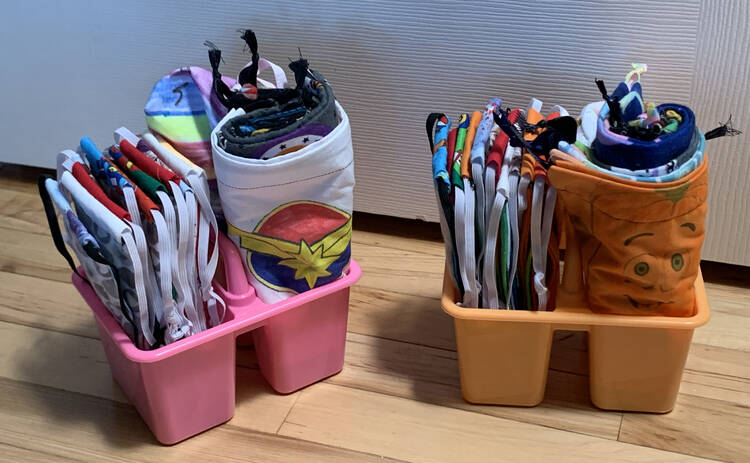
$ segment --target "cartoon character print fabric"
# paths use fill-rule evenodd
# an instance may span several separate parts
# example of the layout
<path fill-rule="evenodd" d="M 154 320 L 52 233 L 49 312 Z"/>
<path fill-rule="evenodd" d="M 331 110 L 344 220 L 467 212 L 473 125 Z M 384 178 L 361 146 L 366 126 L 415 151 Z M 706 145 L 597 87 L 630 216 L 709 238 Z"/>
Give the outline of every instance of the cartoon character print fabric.
<path fill-rule="evenodd" d="M 579 240 L 588 301 L 593 312 L 646 315 L 691 316 L 694 310 L 694 296 L 693 285 L 699 269 L 700 251 L 705 233 L 706 200 L 708 188 L 708 159 L 694 173 L 682 180 L 652 188 L 623 183 L 581 171 L 565 162 L 560 162 L 551 168 L 549 174 L 551 180 L 557 187 L 567 215 L 577 235 L 567 238 Z"/>
<path fill-rule="evenodd" d="M 261 220 L 252 233 L 245 232 L 231 225 L 229 229 L 230 234 L 239 236 L 240 246 L 247 250 L 247 264 L 250 271 L 259 282 L 273 289 L 284 292 L 299 293 L 315 288 L 335 280 L 341 275 L 348 264 L 351 256 L 351 238 L 352 226 L 351 215 L 334 207 L 310 201 L 296 201 L 277 207 Z"/>

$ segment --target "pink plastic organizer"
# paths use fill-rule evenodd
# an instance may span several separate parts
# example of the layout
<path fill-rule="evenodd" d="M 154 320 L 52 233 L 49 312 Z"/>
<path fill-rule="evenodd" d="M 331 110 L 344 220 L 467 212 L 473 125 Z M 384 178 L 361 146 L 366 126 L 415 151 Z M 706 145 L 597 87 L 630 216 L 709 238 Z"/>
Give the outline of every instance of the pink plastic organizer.
<path fill-rule="evenodd" d="M 221 325 L 152 351 L 138 350 L 87 283 L 74 274 L 73 283 L 94 313 L 102 343 L 113 375 L 158 440 L 165 444 L 173 444 L 227 421 L 233 416 L 235 400 L 235 357 L 237 336 L 251 331 L 261 372 L 275 390 L 281 393 L 292 392 L 339 372 L 343 368 L 348 310 L 349 287 L 361 277 L 361 269 L 353 259 L 345 276 L 324 286 L 294 296 L 271 306 L 258 299 L 247 281 L 239 251 L 231 241 L 222 235 L 219 242 L 223 263 L 214 282 L 215 288 L 227 304 L 227 312 Z"/>

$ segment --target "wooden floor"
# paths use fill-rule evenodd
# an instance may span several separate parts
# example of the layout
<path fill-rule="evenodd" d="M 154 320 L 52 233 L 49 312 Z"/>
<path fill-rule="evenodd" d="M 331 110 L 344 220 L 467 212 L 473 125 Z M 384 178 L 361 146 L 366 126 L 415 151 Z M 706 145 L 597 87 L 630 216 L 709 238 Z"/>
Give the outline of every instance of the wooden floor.
<path fill-rule="evenodd" d="M 553 349 L 546 398 L 537 408 L 519 408 L 469 405 L 461 399 L 452 322 L 440 309 L 438 298 L 442 282 L 443 249 L 435 226 L 364 215 L 355 217 L 353 253 L 365 272 L 352 291 L 345 367 L 340 374 L 291 395 L 274 394 L 259 375 L 252 349 L 241 349 L 237 371 L 237 405 L 233 420 L 170 448 L 159 445 L 110 375 L 90 311 L 70 283 L 70 271 L 53 247 L 34 181 L 40 171 L 4 166 L 0 170 L 0 460 L 7 461 L 204 461 L 303 462 L 399 461 L 418 462 L 561 461 L 689 461 L 703 459 L 750 462 L 750 285 L 746 269 L 703 265 L 712 316 L 710 323 L 696 331 L 675 410 L 665 415 L 606 412 L 593 408 L 588 399 L 586 337 L 579 333 L 558 333 Z"/>

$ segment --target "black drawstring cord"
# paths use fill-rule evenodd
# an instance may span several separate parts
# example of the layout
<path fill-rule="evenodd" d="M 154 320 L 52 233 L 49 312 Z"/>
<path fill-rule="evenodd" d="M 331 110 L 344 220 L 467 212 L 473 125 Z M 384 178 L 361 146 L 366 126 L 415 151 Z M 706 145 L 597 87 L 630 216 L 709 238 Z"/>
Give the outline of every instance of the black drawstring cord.
<path fill-rule="evenodd" d="M 595 79 L 595 82 L 602 96 L 609 108 L 609 116 L 608 118 L 610 123 L 613 128 L 619 128 L 622 124 L 622 118 L 621 109 L 619 103 L 619 99 L 613 98 L 608 94 L 603 80 Z"/>
<path fill-rule="evenodd" d="M 720 123 L 720 126 L 705 133 L 705 139 L 709 140 L 726 136 L 734 136 L 742 134 L 742 131 L 735 129 L 732 125 L 732 118 L 731 113 L 728 119 L 725 123 Z"/>
<path fill-rule="evenodd" d="M 252 55 L 251 64 L 241 70 L 238 77 L 238 82 L 243 86 L 247 84 L 250 84 L 257 87 L 257 77 L 259 66 L 258 42 L 255 33 L 250 29 L 246 29 L 244 30 L 240 29 L 239 32 L 243 32 L 241 38 L 245 41 L 246 47 L 250 49 Z"/>

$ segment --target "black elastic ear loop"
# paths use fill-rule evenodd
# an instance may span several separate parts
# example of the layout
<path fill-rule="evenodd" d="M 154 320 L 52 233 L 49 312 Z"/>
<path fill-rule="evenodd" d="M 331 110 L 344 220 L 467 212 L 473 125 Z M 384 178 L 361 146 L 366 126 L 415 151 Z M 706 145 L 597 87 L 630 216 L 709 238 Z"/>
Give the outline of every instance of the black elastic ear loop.
<path fill-rule="evenodd" d="M 82 246 L 87 255 L 93 260 L 98 263 L 107 266 L 112 271 L 116 286 L 122 313 L 133 326 L 135 328 L 134 314 L 132 309 L 126 301 L 122 289 L 121 291 L 120 277 L 117 268 L 102 255 L 100 249 L 90 242 Z"/>
<path fill-rule="evenodd" d="M 426 120 L 426 130 L 430 146 L 430 150 L 433 155 L 434 153 L 434 138 L 433 140 L 435 124 L 445 114 L 441 113 L 430 113 Z"/>
<path fill-rule="evenodd" d="M 47 179 L 55 179 L 47 174 L 38 177 L 38 189 L 44 207 L 47 220 L 54 243 L 57 250 L 65 259 L 72 270 L 77 276 L 88 283 L 87 279 L 79 273 L 73 259 L 66 246 L 62 236 L 57 217 L 50 195 L 46 188 L 45 183 Z"/>
<path fill-rule="evenodd" d="M 511 141 L 515 141 L 514 146 L 523 146 L 546 171 L 555 163 L 550 160 L 546 160 L 539 156 L 528 142 L 524 139 L 522 134 L 518 130 L 515 125 L 511 123 L 507 117 L 508 110 L 503 110 L 498 108 L 493 114 L 494 121 L 509 137 Z"/>

